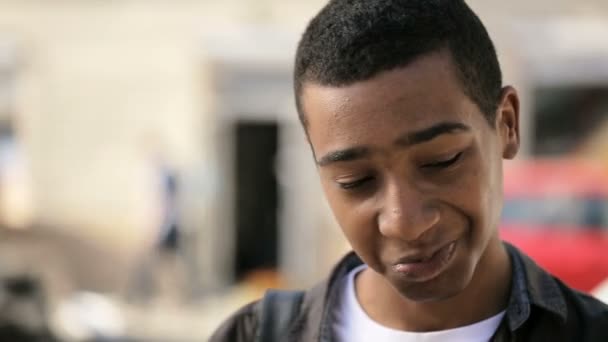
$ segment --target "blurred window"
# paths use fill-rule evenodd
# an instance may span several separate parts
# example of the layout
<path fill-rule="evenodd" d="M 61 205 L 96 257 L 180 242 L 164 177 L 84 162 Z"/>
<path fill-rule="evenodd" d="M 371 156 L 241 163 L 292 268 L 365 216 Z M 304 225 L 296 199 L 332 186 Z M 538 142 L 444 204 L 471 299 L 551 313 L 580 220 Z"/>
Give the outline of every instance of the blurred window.
<path fill-rule="evenodd" d="M 503 223 L 521 225 L 527 228 L 537 227 L 542 228 L 549 226 L 557 228 L 592 229 L 604 229 L 608 230 L 608 198 L 579 198 L 558 197 L 554 198 L 510 198 L 505 200 L 503 211 Z"/>

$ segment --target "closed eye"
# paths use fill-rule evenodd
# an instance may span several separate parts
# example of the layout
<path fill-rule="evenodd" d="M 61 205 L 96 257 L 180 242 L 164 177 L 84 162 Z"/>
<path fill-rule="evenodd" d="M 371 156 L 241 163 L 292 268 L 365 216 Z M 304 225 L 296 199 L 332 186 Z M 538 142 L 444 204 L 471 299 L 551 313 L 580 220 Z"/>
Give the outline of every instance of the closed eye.
<path fill-rule="evenodd" d="M 370 177 L 366 177 L 350 182 L 337 182 L 341 189 L 350 190 L 358 188 L 362 186 L 373 179 L 373 177 L 369 176 Z"/>
<path fill-rule="evenodd" d="M 427 168 L 440 169 L 446 168 L 457 162 L 461 157 L 463 154 L 463 152 L 459 152 L 461 153 L 458 153 L 452 157 L 446 160 L 442 160 L 435 162 L 422 165 L 423 168 Z"/>

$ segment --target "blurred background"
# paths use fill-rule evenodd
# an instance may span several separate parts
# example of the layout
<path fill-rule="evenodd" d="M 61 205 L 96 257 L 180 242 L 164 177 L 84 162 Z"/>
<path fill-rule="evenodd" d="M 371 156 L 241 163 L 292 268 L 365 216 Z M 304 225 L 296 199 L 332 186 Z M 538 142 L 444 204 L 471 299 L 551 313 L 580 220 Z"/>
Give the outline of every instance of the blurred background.
<path fill-rule="evenodd" d="M 298 123 L 291 91 L 292 61 L 297 41 L 307 22 L 326 1 L 262 0 L 78 0 L 0 0 L 0 341 L 202 341 L 235 308 L 260 296 L 267 287 L 305 288 L 323 277 L 348 248 L 322 197 L 311 156 Z M 507 84 L 515 85 L 522 99 L 522 154 L 506 167 L 503 235 L 571 285 L 608 300 L 608 2 L 602 0 L 474 1 L 468 1 L 485 23 L 496 43 Z"/>

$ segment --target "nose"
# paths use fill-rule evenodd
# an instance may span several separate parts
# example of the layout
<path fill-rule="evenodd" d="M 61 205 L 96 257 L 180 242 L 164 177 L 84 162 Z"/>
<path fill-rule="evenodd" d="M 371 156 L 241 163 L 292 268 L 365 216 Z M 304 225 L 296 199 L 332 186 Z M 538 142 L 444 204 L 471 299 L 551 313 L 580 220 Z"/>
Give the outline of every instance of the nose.
<path fill-rule="evenodd" d="M 395 181 L 388 185 L 382 200 L 383 204 L 378 215 L 378 227 L 381 234 L 387 238 L 398 239 L 404 241 L 413 242 L 421 239 L 424 234 L 437 224 L 440 218 L 439 210 L 436 207 L 429 205 L 422 192 L 404 181 L 399 182 Z"/>

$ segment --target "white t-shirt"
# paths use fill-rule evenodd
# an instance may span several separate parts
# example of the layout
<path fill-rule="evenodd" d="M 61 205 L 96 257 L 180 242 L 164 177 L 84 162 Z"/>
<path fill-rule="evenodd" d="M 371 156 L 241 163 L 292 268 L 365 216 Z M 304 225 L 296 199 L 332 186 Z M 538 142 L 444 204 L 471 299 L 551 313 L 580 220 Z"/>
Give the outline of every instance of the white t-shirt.
<path fill-rule="evenodd" d="M 333 329 L 338 341 L 359 342 L 379 341 L 386 342 L 417 342 L 421 341 L 428 342 L 488 342 L 496 331 L 504 315 L 505 311 L 483 321 L 470 325 L 453 329 L 429 332 L 410 332 L 397 330 L 385 327 L 374 321 L 367 315 L 360 305 L 356 297 L 354 281 L 355 275 L 365 269 L 367 265 L 362 265 L 349 273 L 342 285 L 343 289 L 342 296 L 334 312 L 334 320 Z"/>

